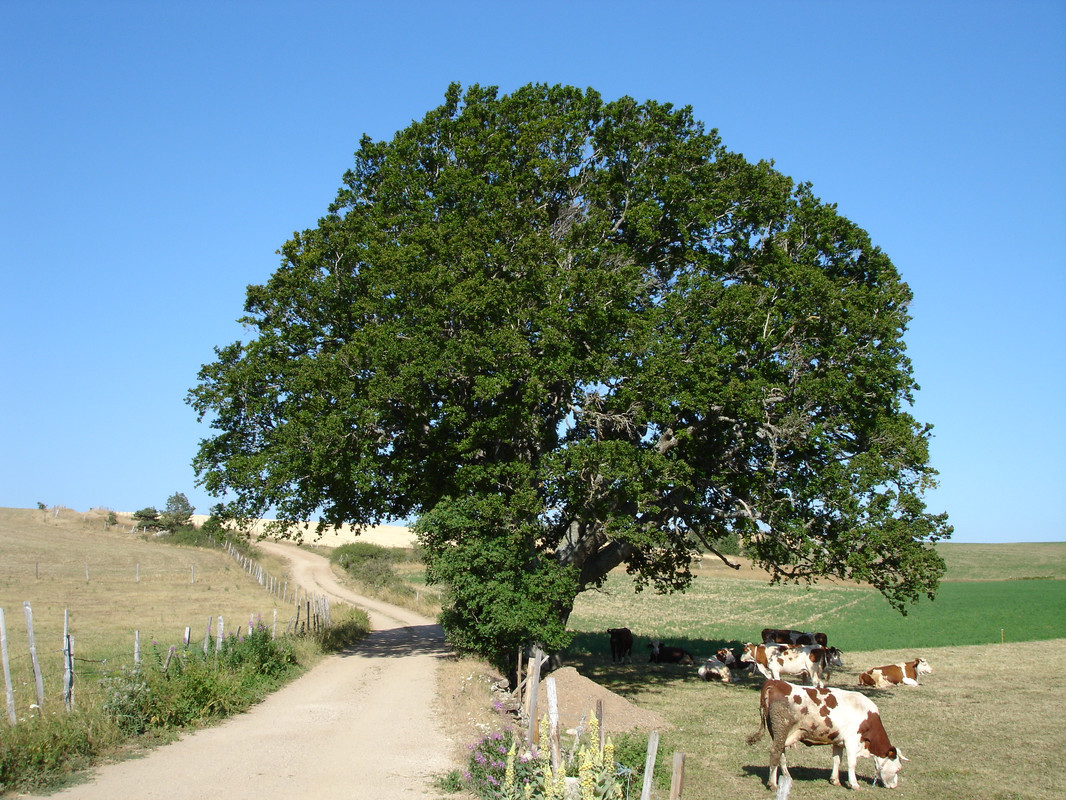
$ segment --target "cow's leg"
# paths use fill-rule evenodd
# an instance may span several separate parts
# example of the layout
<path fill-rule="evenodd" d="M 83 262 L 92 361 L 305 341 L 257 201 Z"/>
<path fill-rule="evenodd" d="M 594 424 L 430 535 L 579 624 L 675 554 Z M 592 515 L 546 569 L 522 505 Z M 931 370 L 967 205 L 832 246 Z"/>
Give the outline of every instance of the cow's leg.
<path fill-rule="evenodd" d="M 839 773 L 840 761 L 843 749 L 840 745 L 833 745 L 832 768 L 830 779 L 831 784 L 839 786 L 840 784 Z"/>
<path fill-rule="evenodd" d="M 858 742 L 854 742 L 851 746 L 847 747 L 848 775 L 849 787 L 856 790 L 860 788 L 856 775 L 856 767 L 858 747 Z"/>

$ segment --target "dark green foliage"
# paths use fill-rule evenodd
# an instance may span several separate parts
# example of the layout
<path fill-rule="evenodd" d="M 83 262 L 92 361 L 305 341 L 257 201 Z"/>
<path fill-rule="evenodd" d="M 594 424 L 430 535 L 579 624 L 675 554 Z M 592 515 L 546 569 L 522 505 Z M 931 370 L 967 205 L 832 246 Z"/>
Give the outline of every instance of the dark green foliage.
<path fill-rule="evenodd" d="M 188 500 L 184 493 L 174 493 L 168 500 L 164 511 L 160 514 L 159 519 L 161 526 L 169 530 L 189 524 L 195 509 Z"/>
<path fill-rule="evenodd" d="M 316 228 L 295 234 L 281 249 L 282 263 L 266 284 L 248 287 L 244 319 L 254 338 L 219 348 L 187 399 L 216 434 L 203 441 L 193 464 L 209 493 L 229 499 L 223 513 L 236 518 L 278 515 L 280 527 L 318 516 L 324 526 L 417 518 L 430 576 L 451 589 L 444 617 L 452 641 L 501 662 L 525 645 L 563 646 L 566 618 L 576 593 L 599 585 L 613 567 L 624 564 L 643 586 L 666 592 L 687 587 L 694 540 L 703 551 L 736 542 L 776 580 L 806 581 L 825 575 L 870 582 L 898 609 L 935 590 L 944 564 L 930 544 L 951 534 L 945 515 L 927 513 L 922 496 L 937 480 L 927 461 L 930 429 L 908 413 L 916 387 L 904 345 L 911 291 L 866 232 L 766 162 L 753 164 L 729 150 L 685 108 L 625 97 L 607 103 L 595 91 L 533 84 L 504 97 L 491 87 L 451 87 L 441 105 L 385 143 L 364 138 L 333 204 Z"/>
<path fill-rule="evenodd" d="M 312 634 L 324 652 L 329 653 L 340 652 L 365 637 L 370 631 L 369 618 L 364 610 L 348 606 L 341 606 L 332 613 L 332 624 L 328 628 L 316 630 Z"/>
<path fill-rule="evenodd" d="M 505 772 L 508 751 L 518 736 L 511 727 L 485 735 L 476 742 L 467 746 L 470 752 L 466 769 L 462 774 L 463 783 L 475 796 L 489 800 L 502 796 L 500 792 Z M 516 777 L 521 785 L 526 772 L 532 771 L 522 769 L 530 764 L 530 760 L 518 760 L 516 764 Z"/>
<path fill-rule="evenodd" d="M 155 507 L 146 507 L 133 513 L 133 518 L 138 528 L 145 528 L 151 530 L 160 528 L 160 515 L 158 511 Z"/>
<path fill-rule="evenodd" d="M 406 596 L 414 596 L 414 590 L 394 573 L 392 566 L 401 557 L 396 550 L 365 542 L 346 543 L 334 549 L 330 555 L 330 561 L 343 569 L 353 578 L 371 590 L 386 590 Z"/>
<path fill-rule="evenodd" d="M 614 745 L 614 756 L 617 763 L 625 768 L 629 787 L 636 787 L 636 793 L 642 785 L 649 738 L 647 734 L 635 730 L 612 737 Z M 664 758 L 662 748 L 660 750 L 653 769 L 653 785 L 658 789 L 670 789 L 672 764 L 668 758 Z"/>

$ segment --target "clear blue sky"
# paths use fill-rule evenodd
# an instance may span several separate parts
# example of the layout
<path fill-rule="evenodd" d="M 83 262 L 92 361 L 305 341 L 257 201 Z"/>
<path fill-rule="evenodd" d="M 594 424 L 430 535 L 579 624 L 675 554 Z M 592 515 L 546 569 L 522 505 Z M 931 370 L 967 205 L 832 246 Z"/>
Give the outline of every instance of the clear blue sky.
<path fill-rule="evenodd" d="M 210 435 L 183 400 L 214 348 L 238 339 L 245 286 L 264 282 L 279 263 L 275 251 L 295 230 L 313 227 L 333 198 L 362 133 L 383 140 L 440 103 L 449 81 L 498 85 L 506 92 L 532 81 L 593 87 L 609 99 L 624 95 L 694 106 L 695 115 L 751 160 L 768 159 L 870 232 L 915 291 L 908 342 L 921 390 L 914 413 L 935 426 L 932 455 L 942 486 L 928 496 L 930 510 L 949 512 L 959 541 L 1066 541 L 1066 4 L 1055 2 L 573 2 L 491 3 L 72 2 L 0 0 L 0 506 L 140 509 L 181 491 L 205 514 L 212 502 L 195 484 L 190 463 L 200 438 Z"/>

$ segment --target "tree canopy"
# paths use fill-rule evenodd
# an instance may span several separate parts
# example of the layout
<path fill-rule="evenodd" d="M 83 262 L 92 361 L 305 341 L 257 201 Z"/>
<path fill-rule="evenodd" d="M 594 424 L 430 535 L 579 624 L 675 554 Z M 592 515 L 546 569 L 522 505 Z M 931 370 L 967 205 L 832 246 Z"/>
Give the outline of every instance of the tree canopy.
<path fill-rule="evenodd" d="M 937 480 L 928 458 L 929 427 L 908 413 L 916 386 L 904 344 L 911 290 L 866 232 L 766 162 L 749 163 L 684 108 L 626 97 L 608 102 L 593 90 L 531 84 L 505 96 L 492 87 L 451 85 L 442 105 L 383 142 L 364 137 L 334 202 L 315 228 L 296 233 L 280 248 L 281 263 L 266 284 L 248 287 L 243 319 L 253 338 L 218 348 L 187 399 L 215 433 L 202 441 L 194 462 L 200 481 L 230 516 L 277 516 L 280 525 L 316 518 L 325 526 L 416 518 L 431 577 L 452 588 L 443 622 L 457 645 L 494 657 L 534 641 L 558 648 L 574 598 L 622 564 L 644 585 L 667 591 L 687 586 L 694 546 L 711 551 L 728 538 L 777 580 L 852 579 L 871 583 L 898 609 L 935 590 L 945 566 L 931 544 L 951 534 L 945 514 L 928 513 L 922 496 Z"/>

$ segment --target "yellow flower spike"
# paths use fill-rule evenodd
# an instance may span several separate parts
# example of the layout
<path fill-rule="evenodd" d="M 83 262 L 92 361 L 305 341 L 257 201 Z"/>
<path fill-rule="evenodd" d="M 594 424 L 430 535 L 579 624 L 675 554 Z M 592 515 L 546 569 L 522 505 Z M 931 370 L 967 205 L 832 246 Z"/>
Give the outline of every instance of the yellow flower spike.
<path fill-rule="evenodd" d="M 550 725 L 548 717 L 545 714 L 541 719 L 538 744 L 540 751 L 541 760 L 547 760 L 550 756 L 550 750 L 549 733 Z"/>
<path fill-rule="evenodd" d="M 609 737 L 607 737 L 602 760 L 604 766 L 610 767 L 612 772 L 614 767 L 614 749 L 613 740 Z"/>
<path fill-rule="evenodd" d="M 524 800 L 532 800 L 533 794 L 533 786 L 532 782 L 525 784 L 524 789 Z"/>
<path fill-rule="evenodd" d="M 517 747 L 517 739 L 513 738 L 510 748 L 507 755 L 504 782 L 504 790 L 510 795 L 514 789 L 515 777 L 515 762 Z"/>
<path fill-rule="evenodd" d="M 579 781 L 582 800 L 595 800 L 596 769 L 593 756 L 591 749 L 585 749 L 582 757 L 582 761 L 579 771 Z"/>
<path fill-rule="evenodd" d="M 594 748 L 598 750 L 599 734 L 599 722 L 594 711 L 590 712 L 589 729 L 588 735 L 589 739 L 590 747 Z"/>
<path fill-rule="evenodd" d="M 569 796 L 566 787 L 566 768 L 565 763 L 560 763 L 558 771 L 555 774 L 552 789 L 552 796 L 560 798 L 560 800 L 564 800 Z"/>

